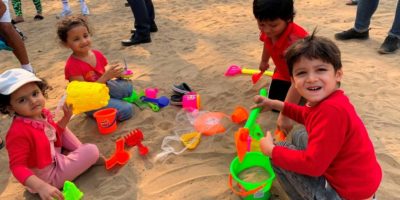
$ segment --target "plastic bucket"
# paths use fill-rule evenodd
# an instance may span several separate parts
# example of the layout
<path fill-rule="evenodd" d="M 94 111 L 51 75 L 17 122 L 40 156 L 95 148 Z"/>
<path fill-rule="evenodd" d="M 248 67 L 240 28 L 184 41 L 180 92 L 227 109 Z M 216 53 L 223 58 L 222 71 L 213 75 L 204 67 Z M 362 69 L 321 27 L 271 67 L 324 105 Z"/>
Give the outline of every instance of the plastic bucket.
<path fill-rule="evenodd" d="M 193 92 L 192 92 L 185 94 L 182 98 L 182 107 L 190 112 L 192 112 L 194 110 L 199 110 L 200 108 L 200 97 L 197 93 Z"/>
<path fill-rule="evenodd" d="M 99 131 L 102 134 L 107 134 L 111 133 L 116 130 L 117 126 L 116 117 L 117 110 L 114 108 L 106 108 L 95 112 L 93 116 L 96 119 Z"/>
<path fill-rule="evenodd" d="M 232 191 L 246 200 L 262 200 L 270 198 L 270 191 L 272 183 L 275 178 L 275 174 L 272 168 L 269 157 L 265 156 L 259 152 L 248 152 L 245 156 L 243 161 L 239 163 L 239 158 L 235 157 L 231 163 L 230 168 L 229 185 Z M 241 180 L 238 176 L 241 172 L 252 167 L 259 167 L 263 168 L 268 175 L 267 179 L 260 182 L 248 182 Z M 233 188 L 232 183 L 232 177 L 237 183 L 240 190 L 238 191 Z"/>

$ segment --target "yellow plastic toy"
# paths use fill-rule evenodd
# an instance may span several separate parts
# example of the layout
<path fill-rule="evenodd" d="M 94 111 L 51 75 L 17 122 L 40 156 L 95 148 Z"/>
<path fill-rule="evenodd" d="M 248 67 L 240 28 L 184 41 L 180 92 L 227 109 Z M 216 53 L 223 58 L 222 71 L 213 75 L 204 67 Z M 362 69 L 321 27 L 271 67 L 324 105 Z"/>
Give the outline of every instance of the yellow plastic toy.
<path fill-rule="evenodd" d="M 68 84 L 67 89 L 67 94 L 66 103 L 73 106 L 73 113 L 76 114 L 89 111 L 98 109 L 103 107 L 107 105 L 110 99 L 108 87 L 104 84 L 100 83 L 92 82 L 73 81 Z"/>
<path fill-rule="evenodd" d="M 192 132 L 188 133 L 181 135 L 180 140 L 183 142 L 184 146 L 191 150 L 196 148 L 200 141 L 201 135 L 201 133 L 197 132 Z"/>

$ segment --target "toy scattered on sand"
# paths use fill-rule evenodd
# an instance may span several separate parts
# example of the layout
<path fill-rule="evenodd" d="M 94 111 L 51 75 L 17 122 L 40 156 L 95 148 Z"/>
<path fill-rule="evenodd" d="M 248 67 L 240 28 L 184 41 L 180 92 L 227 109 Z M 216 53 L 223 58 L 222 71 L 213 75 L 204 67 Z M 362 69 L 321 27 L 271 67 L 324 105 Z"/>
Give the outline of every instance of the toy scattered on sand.
<path fill-rule="evenodd" d="M 130 79 L 133 75 L 133 71 L 129 69 L 128 68 L 127 63 L 125 57 L 124 60 L 124 71 L 121 76 L 122 79 Z"/>
<path fill-rule="evenodd" d="M 109 99 L 110 99 L 108 87 L 105 84 L 93 82 L 73 81 L 68 84 L 66 92 L 66 102 L 68 105 L 72 105 L 73 109 L 73 114 L 77 114 L 89 111 L 98 109 L 108 105 Z"/>
<path fill-rule="evenodd" d="M 124 165 L 129 161 L 130 157 L 131 156 L 129 152 L 124 149 L 124 146 L 125 142 L 124 138 L 120 138 L 115 142 L 116 146 L 116 149 L 114 153 L 111 157 L 106 160 L 105 165 L 106 169 L 108 170 L 118 164 L 119 165 Z"/>
<path fill-rule="evenodd" d="M 141 143 L 144 138 L 142 131 L 139 129 L 135 129 L 129 133 L 125 136 L 123 137 L 125 140 L 125 144 L 128 146 L 132 147 L 137 146 L 139 150 L 139 154 L 143 156 L 147 154 L 149 151 L 148 147 L 145 146 Z"/>
<path fill-rule="evenodd" d="M 62 194 L 63 192 L 64 200 L 80 200 L 83 196 L 84 195 L 74 183 L 69 181 L 65 181 L 64 184 Z"/>
<path fill-rule="evenodd" d="M 255 74 L 259 74 L 260 72 L 260 70 L 244 68 L 242 68 L 236 65 L 231 65 L 227 70 L 224 75 L 227 76 L 234 76 L 240 74 L 248 74 L 252 75 Z M 266 71 L 262 74 L 264 75 L 271 76 L 273 75 L 273 71 Z"/>

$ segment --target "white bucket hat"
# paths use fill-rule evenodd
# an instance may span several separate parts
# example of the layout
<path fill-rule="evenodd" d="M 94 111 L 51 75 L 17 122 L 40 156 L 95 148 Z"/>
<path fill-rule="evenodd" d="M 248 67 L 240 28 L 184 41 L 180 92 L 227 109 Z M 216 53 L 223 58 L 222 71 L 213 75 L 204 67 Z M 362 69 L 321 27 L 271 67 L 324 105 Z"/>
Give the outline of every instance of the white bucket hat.
<path fill-rule="evenodd" d="M 14 69 L 7 70 L 1 74 L 0 75 L 0 94 L 7 95 L 9 95 L 27 83 L 32 82 L 41 82 L 42 80 L 37 77 L 32 73 L 26 70 L 18 68 Z"/>

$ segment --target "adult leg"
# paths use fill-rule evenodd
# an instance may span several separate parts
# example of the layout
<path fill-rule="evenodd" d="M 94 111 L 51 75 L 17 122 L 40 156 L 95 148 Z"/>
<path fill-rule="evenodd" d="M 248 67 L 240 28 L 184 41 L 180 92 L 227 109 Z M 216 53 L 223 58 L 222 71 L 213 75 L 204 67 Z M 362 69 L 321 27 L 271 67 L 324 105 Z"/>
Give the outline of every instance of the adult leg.
<path fill-rule="evenodd" d="M 63 5 L 63 9 L 59 16 L 57 17 L 62 18 L 73 14 L 72 13 L 70 6 L 69 5 L 69 4 L 68 0 L 61 0 Z"/>
<path fill-rule="evenodd" d="M 15 22 L 13 23 L 19 23 L 24 21 L 22 14 L 22 7 L 21 0 L 12 0 L 12 6 L 13 6 L 16 17 L 13 21 Z"/>
<path fill-rule="evenodd" d="M 42 9 L 41 0 L 33 0 L 33 1 L 36 11 L 37 14 L 35 15 L 34 20 L 39 21 L 37 20 L 42 20 L 43 18 L 42 13 Z"/>
<path fill-rule="evenodd" d="M 82 15 L 86 16 L 90 14 L 89 9 L 85 1 L 86 0 L 79 0 L 81 8 L 81 11 Z"/>
<path fill-rule="evenodd" d="M 378 52 L 382 54 L 394 53 L 399 47 L 400 45 L 400 0 L 397 2 L 397 6 L 395 15 L 394 19 L 393 24 L 388 34 L 383 43 L 379 49 Z"/>
<path fill-rule="evenodd" d="M 145 2 L 148 14 L 150 21 L 150 32 L 157 32 L 158 30 L 158 28 L 155 22 L 155 13 L 154 6 L 152 0 L 145 0 Z"/>
<path fill-rule="evenodd" d="M 148 11 L 146 7 L 146 3 L 145 0 L 128 0 L 131 9 L 135 19 L 134 24 L 135 22 L 135 27 L 136 31 L 133 34 L 130 39 L 121 41 L 122 45 L 127 46 L 134 45 L 142 43 L 147 43 L 151 42 L 150 34 L 150 30 L 151 22 Z"/>
<path fill-rule="evenodd" d="M 363 32 L 368 31 L 369 28 L 372 15 L 373 15 L 377 8 L 379 3 L 379 0 L 360 0 L 358 3 L 356 17 L 355 21 L 354 28 L 357 32 Z"/>

